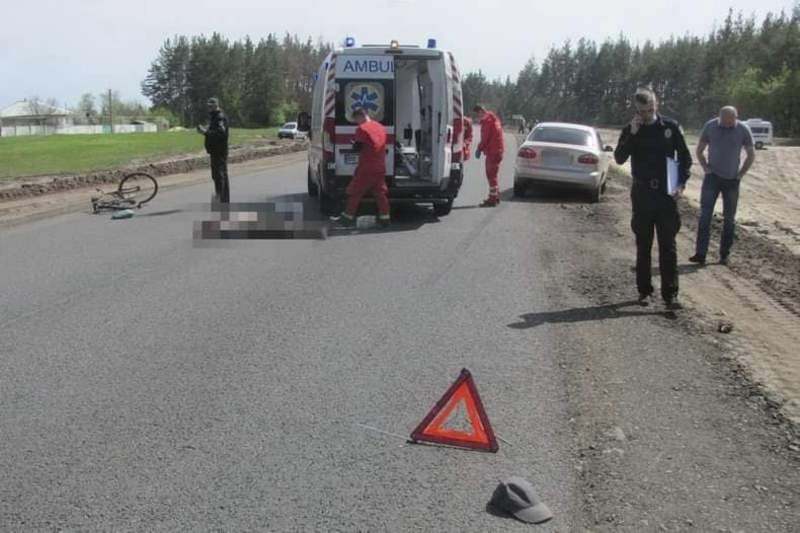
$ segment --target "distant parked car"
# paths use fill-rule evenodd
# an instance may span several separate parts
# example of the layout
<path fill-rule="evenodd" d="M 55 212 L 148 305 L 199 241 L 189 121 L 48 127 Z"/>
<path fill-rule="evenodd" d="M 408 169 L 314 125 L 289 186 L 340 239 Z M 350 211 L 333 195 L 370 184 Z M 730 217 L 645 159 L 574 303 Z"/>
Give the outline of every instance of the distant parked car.
<path fill-rule="evenodd" d="M 590 192 L 592 202 L 598 202 L 605 189 L 606 181 L 613 150 L 612 146 L 604 146 L 600 134 L 592 127 L 575 124 L 550 122 L 538 123 L 520 147 L 516 159 L 514 181 L 514 196 L 523 196 L 529 187 L 536 185 L 546 185 L 569 188 Z"/>
<path fill-rule="evenodd" d="M 281 139 L 285 138 L 298 139 L 302 139 L 306 137 L 306 133 L 302 131 L 298 130 L 298 126 L 297 122 L 288 122 L 281 127 L 278 132 L 278 138 Z"/>

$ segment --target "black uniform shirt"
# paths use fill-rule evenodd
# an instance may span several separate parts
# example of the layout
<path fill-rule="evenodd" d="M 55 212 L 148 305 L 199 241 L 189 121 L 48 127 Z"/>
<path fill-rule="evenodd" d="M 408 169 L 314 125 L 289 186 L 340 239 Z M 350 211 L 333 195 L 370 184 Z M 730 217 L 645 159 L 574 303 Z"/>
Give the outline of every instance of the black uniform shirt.
<path fill-rule="evenodd" d="M 227 117 L 219 110 L 210 113 L 208 130 L 205 135 L 205 146 L 207 153 L 214 155 L 223 155 L 227 156 L 228 152 L 228 144 L 229 134 Z"/>
<path fill-rule="evenodd" d="M 679 166 L 679 184 L 684 185 L 689 179 L 692 160 L 683 133 L 677 122 L 671 119 L 657 115 L 657 119 L 651 125 L 643 124 L 634 136 L 629 124 L 622 131 L 614 153 L 616 162 L 621 165 L 630 157 L 633 177 L 636 184 L 652 189 L 657 189 L 665 193 L 667 192 L 666 157 L 676 158 Z"/>

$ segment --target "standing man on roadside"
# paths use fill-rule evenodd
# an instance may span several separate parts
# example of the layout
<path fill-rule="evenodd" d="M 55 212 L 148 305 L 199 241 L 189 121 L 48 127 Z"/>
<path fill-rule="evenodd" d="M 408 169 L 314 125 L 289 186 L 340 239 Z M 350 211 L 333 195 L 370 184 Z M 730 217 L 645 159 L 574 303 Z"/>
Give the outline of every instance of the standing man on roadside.
<path fill-rule="evenodd" d="M 483 207 L 495 207 L 500 203 L 498 175 L 504 152 L 504 143 L 502 123 L 494 113 L 486 110 L 482 105 L 476 105 L 473 109 L 481 124 L 481 140 L 476 151 L 476 159 L 480 159 L 482 153 L 486 155 L 486 173 L 489 186 L 489 197 L 479 205 Z"/>
<path fill-rule="evenodd" d="M 390 223 L 390 205 L 388 199 L 388 190 L 385 179 L 386 173 L 385 159 L 387 137 L 385 127 L 379 122 L 371 119 L 364 108 L 357 108 L 352 114 L 353 119 L 358 125 L 355 134 L 353 143 L 354 149 L 360 154 L 354 176 L 346 190 L 347 200 L 345 211 L 333 220 L 347 227 L 355 226 L 358 207 L 363 196 L 368 192 L 372 192 L 377 204 L 378 210 L 377 222 L 382 227 L 388 227 Z"/>
<path fill-rule="evenodd" d="M 633 180 L 631 193 L 632 207 L 632 229 L 636 238 L 637 255 L 636 264 L 636 277 L 640 305 L 647 305 L 654 291 L 651 280 L 651 253 L 654 231 L 657 235 L 659 251 L 659 267 L 661 279 L 661 295 L 668 309 L 677 309 L 681 307 L 677 299 L 678 291 L 678 279 L 676 237 L 681 225 L 676 200 L 681 195 L 690 176 L 691 156 L 685 142 L 683 133 L 678 123 L 657 113 L 657 98 L 650 89 L 639 89 L 634 96 L 635 114 L 629 125 L 622 130 L 614 155 L 617 163 L 622 165 L 630 156 Z M 675 158 L 678 163 L 678 186 L 671 196 L 668 192 L 667 157 Z"/>
<path fill-rule="evenodd" d="M 219 107 L 219 102 L 217 98 L 210 98 L 207 103 L 209 112 L 209 127 L 197 126 L 197 131 L 205 136 L 205 148 L 210 157 L 211 173 L 215 188 L 215 201 L 225 204 L 229 204 L 229 182 L 227 166 L 229 131 L 227 118 Z"/>
<path fill-rule="evenodd" d="M 734 238 L 736 213 L 741 179 L 747 173 L 755 159 L 755 152 L 752 134 L 748 126 L 738 120 L 738 113 L 735 107 L 726 106 L 721 109 L 718 117 L 707 122 L 702 130 L 696 152 L 697 159 L 705 172 L 701 193 L 701 212 L 697 236 L 695 254 L 688 260 L 704 266 L 710 238 L 710 227 L 717 198 L 721 193 L 723 201 L 723 226 L 719 254 L 720 264 L 727 264 Z M 745 162 L 740 169 L 741 152 L 744 147 L 747 155 Z M 707 161 L 704 152 L 708 146 L 709 157 Z"/>

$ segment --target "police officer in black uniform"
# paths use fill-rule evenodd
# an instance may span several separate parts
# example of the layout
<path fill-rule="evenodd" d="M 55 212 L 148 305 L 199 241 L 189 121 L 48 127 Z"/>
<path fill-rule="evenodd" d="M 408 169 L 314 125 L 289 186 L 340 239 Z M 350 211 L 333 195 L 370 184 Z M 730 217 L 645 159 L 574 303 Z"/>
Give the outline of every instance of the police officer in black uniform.
<path fill-rule="evenodd" d="M 636 275 L 640 305 L 647 305 L 654 291 L 651 280 L 651 253 L 654 231 L 657 235 L 659 251 L 659 267 L 661 279 L 661 295 L 668 309 L 680 308 L 677 298 L 678 282 L 676 236 L 681 226 L 676 200 L 682 193 L 689 178 L 692 161 L 682 130 L 678 123 L 657 113 L 657 101 L 654 93 L 648 89 L 639 89 L 634 97 L 636 114 L 630 124 L 622 130 L 614 155 L 617 163 L 622 164 L 631 158 L 633 184 L 631 192 L 632 208 L 632 229 L 635 235 L 637 248 Z M 678 163 L 678 186 L 672 194 L 668 194 L 667 171 L 667 157 L 673 157 Z"/>
<path fill-rule="evenodd" d="M 219 102 L 217 98 L 211 98 L 207 101 L 209 113 L 209 127 L 197 126 L 197 131 L 205 136 L 205 148 L 210 157 L 211 171 L 212 177 L 215 187 L 216 200 L 225 204 L 229 203 L 229 183 L 227 166 L 229 131 L 227 118 L 219 107 Z"/>

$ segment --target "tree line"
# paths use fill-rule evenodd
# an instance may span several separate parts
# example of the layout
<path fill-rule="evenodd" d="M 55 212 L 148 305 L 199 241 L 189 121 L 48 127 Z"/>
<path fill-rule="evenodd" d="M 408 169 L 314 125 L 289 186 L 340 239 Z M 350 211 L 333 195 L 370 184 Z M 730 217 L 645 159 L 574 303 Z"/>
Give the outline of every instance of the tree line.
<path fill-rule="evenodd" d="M 703 37 L 686 35 L 655 43 L 632 44 L 624 35 L 598 43 L 586 38 L 552 47 L 541 62 L 532 57 L 515 78 L 488 80 L 481 71 L 467 73 L 463 80 L 464 99 L 468 109 L 480 101 L 506 117 L 516 113 L 537 121 L 558 120 L 617 126 L 628 121 L 631 110 L 630 98 L 638 86 L 650 86 L 658 95 L 663 113 L 674 117 L 687 127 L 698 127 L 727 103 L 738 107 L 743 118 L 759 117 L 773 121 L 777 135 L 800 135 L 800 0 L 791 13 L 767 14 L 762 21 L 729 11 L 723 22 Z M 153 104 L 152 112 L 188 127 L 206 120 L 206 99 L 217 95 L 234 126 L 251 127 L 279 124 L 310 108 L 315 71 L 332 48 L 329 43 L 287 35 L 281 40 L 273 33 L 255 43 L 249 37 L 233 42 L 216 33 L 210 36 L 176 36 L 165 41 L 142 83 L 142 92 Z"/>
<path fill-rule="evenodd" d="M 310 110 L 314 76 L 331 47 L 328 43 L 299 40 L 297 36 L 286 35 L 281 41 L 276 35 L 271 34 L 255 43 L 249 37 L 232 42 L 215 32 L 212 36 L 178 36 L 166 40 L 150 67 L 146 78 L 142 83 L 142 92 L 152 103 L 155 108 L 169 113 L 186 127 L 207 121 L 207 98 L 217 96 L 232 125 L 243 127 L 253 127 L 279 124 L 296 116 L 299 110 Z"/>
<path fill-rule="evenodd" d="M 537 121 L 556 120 L 617 126 L 628 121 L 631 113 L 631 96 L 637 87 L 649 86 L 658 94 L 663 113 L 677 119 L 687 127 L 698 127 L 709 118 L 715 116 L 721 106 L 729 104 L 737 106 L 743 118 L 759 117 L 772 121 L 778 135 L 800 136 L 800 1 L 790 13 L 769 14 L 760 22 L 729 11 L 723 22 L 704 37 L 688 36 L 674 37 L 656 44 L 649 41 L 636 46 L 623 36 L 600 43 L 585 39 L 552 47 L 541 62 L 531 58 L 513 82 L 510 78 L 489 81 L 480 71 L 467 74 L 463 83 L 465 104 L 469 107 L 480 101 L 507 117 L 515 113 Z"/>

